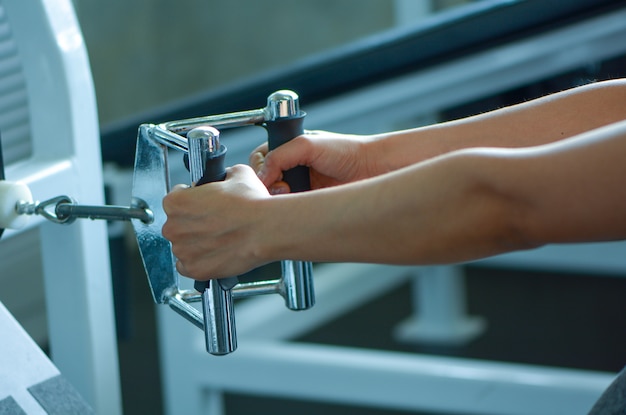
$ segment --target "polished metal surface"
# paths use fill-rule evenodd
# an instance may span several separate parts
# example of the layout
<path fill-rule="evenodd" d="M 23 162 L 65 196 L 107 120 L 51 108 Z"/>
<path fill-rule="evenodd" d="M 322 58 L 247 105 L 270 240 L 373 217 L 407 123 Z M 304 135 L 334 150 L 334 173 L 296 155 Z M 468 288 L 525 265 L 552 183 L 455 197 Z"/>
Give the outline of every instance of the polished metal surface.
<path fill-rule="evenodd" d="M 217 280 L 211 280 L 208 285 L 202 288 L 197 288 L 201 291 L 203 312 L 203 320 L 206 348 L 209 353 L 215 355 L 223 355 L 233 352 L 237 346 L 233 300 L 230 287 L 224 286 Z M 215 128 L 208 126 L 201 126 L 192 129 L 187 135 L 190 178 L 192 183 L 199 183 L 204 176 L 207 160 L 220 151 L 219 132 Z M 237 283 L 236 278 L 233 283 Z"/>
<path fill-rule="evenodd" d="M 70 196 L 63 195 L 51 198 L 42 202 L 37 201 L 31 202 L 19 201 L 15 207 L 16 213 L 23 215 L 39 215 L 54 223 L 61 224 L 71 223 L 75 219 L 68 216 L 63 217 L 57 214 L 57 207 L 61 204 L 72 204 L 76 202 Z"/>
<path fill-rule="evenodd" d="M 223 355 L 228 354 L 236 350 L 237 346 L 237 341 L 234 308 L 231 290 L 222 287 L 217 280 L 211 280 L 208 287 L 202 294 L 203 321 L 204 325 L 206 348 L 209 353 L 213 355 Z"/>
<path fill-rule="evenodd" d="M 200 329 L 204 330 L 203 315 L 196 309 L 192 306 L 188 304 L 185 298 L 178 293 L 168 298 L 168 304 L 173 311 L 180 315 Z"/>
<path fill-rule="evenodd" d="M 137 219 L 145 223 L 149 224 L 154 218 L 152 213 L 149 209 L 137 206 L 117 206 L 109 205 L 101 206 L 83 205 L 72 203 L 61 203 L 56 206 L 55 212 L 58 219 L 72 221 L 78 218 L 83 218 L 95 220 L 125 221 L 129 221 L 133 219 Z"/>
<path fill-rule="evenodd" d="M 279 294 L 284 297 L 287 308 L 294 310 L 306 310 L 314 305 L 312 270 L 311 263 L 298 261 L 282 261 L 282 275 L 280 279 L 239 284 L 236 277 L 210 281 L 205 289 L 197 288 L 203 292 L 179 291 L 177 274 L 170 244 L 161 234 L 161 229 L 166 220 L 161 201 L 170 189 L 167 155 L 168 147 L 188 154 L 191 183 L 196 183 L 203 178 L 207 162 L 213 152 L 224 151 L 224 147 L 219 144 L 220 129 L 262 124 L 267 122 L 301 116 L 298 95 L 292 91 L 282 90 L 269 95 L 266 108 L 166 122 L 158 125 L 146 124 L 140 126 L 138 135 L 133 186 L 133 208 L 151 213 L 150 218 L 143 216 L 132 220 L 144 265 L 155 302 L 168 304 L 175 312 L 205 331 L 206 350 L 213 355 L 224 355 L 236 350 L 237 342 L 233 300 L 261 294 Z M 188 303 L 202 302 L 202 314 Z"/>
<path fill-rule="evenodd" d="M 152 129 L 150 125 L 142 125 L 139 129 L 137 143 L 132 192 L 134 206 L 140 206 L 153 211 L 153 220 L 150 224 L 136 218 L 131 221 L 135 231 L 138 245 L 155 303 L 167 303 L 169 298 L 178 291 L 178 275 L 175 269 L 175 261 L 172 254 L 170 242 L 162 236 L 161 229 L 166 220 L 166 215 L 162 208 L 162 200 L 169 191 L 169 174 L 166 147 L 155 140 L 152 135 Z"/>
<path fill-rule="evenodd" d="M 285 300 L 286 307 L 292 310 L 305 310 L 311 308 L 315 303 L 315 299 L 313 287 L 313 281 L 312 264 L 309 262 L 285 260 L 281 261 L 282 273 L 282 281 L 281 294 Z"/>
<path fill-rule="evenodd" d="M 28 202 L 22 201 L 18 202 L 15 207 L 16 213 L 23 215 L 40 215 L 54 223 L 61 224 L 69 224 L 80 218 L 115 221 L 129 221 L 133 219 L 138 219 L 145 223 L 149 223 L 153 221 L 153 214 L 151 210 L 143 206 L 135 205 L 129 207 L 125 206 L 105 205 L 81 205 L 75 202 L 70 196 L 59 196 L 43 201 Z"/>
<path fill-rule="evenodd" d="M 220 147 L 219 139 L 220 133 L 215 128 L 208 126 L 203 126 L 192 129 L 187 135 L 189 163 L 189 168 L 191 183 L 197 183 L 203 176 L 208 155 L 218 151 Z"/>
<path fill-rule="evenodd" d="M 213 115 L 166 122 L 156 125 L 149 125 L 153 133 L 153 139 L 169 147 L 182 151 L 188 151 L 188 141 L 183 135 L 196 128 L 207 126 L 219 129 L 227 129 L 260 124 L 269 121 L 296 116 L 300 113 L 298 96 L 295 92 L 287 90 L 281 90 L 275 92 L 268 97 L 267 104 L 264 108 L 243 111 L 224 114 Z"/>
<path fill-rule="evenodd" d="M 275 279 L 274 280 L 258 281 L 246 283 L 241 283 L 234 287 L 232 291 L 234 300 L 235 299 L 245 298 L 258 295 L 281 293 L 280 292 L 281 279 Z"/>
<path fill-rule="evenodd" d="M 300 111 L 299 106 L 299 97 L 295 92 L 288 90 L 281 90 L 271 94 L 268 98 L 267 105 L 267 111 L 269 115 L 269 120 L 275 120 L 285 118 L 290 118 L 299 115 Z"/>
<path fill-rule="evenodd" d="M 169 131 L 176 134 L 183 134 L 195 128 L 203 126 L 211 126 L 220 129 L 242 127 L 242 126 L 258 124 L 268 120 L 268 113 L 266 108 L 249 110 L 224 114 L 213 115 L 173 121 L 159 124 L 158 128 Z"/>
<path fill-rule="evenodd" d="M 286 306 L 292 310 L 304 310 L 313 306 L 315 301 L 314 296 L 312 273 L 312 265 L 310 262 L 281 260 L 282 276 L 279 293 L 284 297 Z M 271 120 L 289 119 L 300 115 L 299 100 L 298 96 L 295 92 L 287 90 L 281 90 L 275 92 L 268 97 L 267 104 L 267 110 L 270 116 Z"/>

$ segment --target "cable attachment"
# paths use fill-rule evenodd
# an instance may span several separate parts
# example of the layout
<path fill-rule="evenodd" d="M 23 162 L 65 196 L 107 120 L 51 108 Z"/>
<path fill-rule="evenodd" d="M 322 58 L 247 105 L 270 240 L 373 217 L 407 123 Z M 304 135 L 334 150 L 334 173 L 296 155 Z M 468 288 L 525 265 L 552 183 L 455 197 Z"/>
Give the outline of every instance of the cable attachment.
<path fill-rule="evenodd" d="M 71 197 L 63 195 L 61 196 L 57 196 L 42 202 L 37 201 L 33 202 L 27 202 L 21 201 L 16 204 L 16 211 L 18 214 L 31 215 L 39 215 L 54 223 L 61 224 L 68 224 L 74 221 L 77 218 L 66 215 L 59 215 L 56 208 L 61 204 L 72 204 L 76 203 Z"/>
<path fill-rule="evenodd" d="M 54 223 L 61 224 L 69 224 L 74 222 L 78 218 L 124 221 L 129 221 L 132 219 L 138 219 L 144 223 L 151 223 L 154 218 L 153 212 L 147 208 L 147 204 L 138 198 L 133 199 L 131 207 L 106 205 L 102 206 L 82 205 L 77 204 L 75 200 L 68 196 L 58 196 L 42 202 L 27 202 L 21 201 L 16 204 L 16 212 L 19 214 L 30 215 L 39 215 Z"/>

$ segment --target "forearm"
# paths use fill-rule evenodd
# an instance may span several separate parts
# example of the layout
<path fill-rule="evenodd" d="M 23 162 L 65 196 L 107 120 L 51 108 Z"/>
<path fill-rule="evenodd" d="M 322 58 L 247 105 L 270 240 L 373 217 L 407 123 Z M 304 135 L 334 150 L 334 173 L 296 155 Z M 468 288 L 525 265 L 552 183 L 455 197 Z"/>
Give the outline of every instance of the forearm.
<path fill-rule="evenodd" d="M 265 253 L 270 259 L 287 258 L 317 261 L 368 262 L 404 264 L 426 264 L 458 262 L 529 247 L 517 228 L 517 223 L 510 220 L 517 215 L 510 215 L 512 206 L 505 196 L 495 192 L 479 179 L 484 174 L 484 168 L 491 169 L 489 165 L 491 156 L 469 152 L 437 159 L 360 182 L 302 194 L 280 196 L 267 201 L 277 209 L 272 216 L 281 220 L 281 232 L 272 234 Z"/>
<path fill-rule="evenodd" d="M 264 200 L 271 209 L 270 227 L 263 232 L 268 238 L 264 247 L 267 260 L 286 258 L 319 261 L 345 261 L 408 264 L 435 264 L 459 262 L 552 243 L 626 239 L 626 194 L 622 188 L 626 173 L 626 120 L 556 143 L 522 150 L 483 148 L 461 150 L 366 180 L 302 194 L 281 196 Z"/>
<path fill-rule="evenodd" d="M 240 165 L 230 168 L 225 181 L 170 192 L 163 200 L 163 207 L 169 218 L 162 228 L 163 235 L 171 241 L 179 272 L 197 279 L 216 278 L 237 275 L 268 262 L 283 259 L 319 261 L 345 261 L 405 264 L 443 264 L 476 259 L 500 253 L 553 243 L 626 239 L 626 194 L 624 190 L 626 143 L 626 120 L 555 143 L 521 149 L 475 148 L 456 151 L 380 175 L 349 183 L 301 193 L 271 196 L 250 167 Z"/>
<path fill-rule="evenodd" d="M 482 147 L 493 147 L 510 148 L 534 146 L 561 140 L 623 119 L 626 106 L 626 80 L 616 80 L 591 84 L 506 108 L 467 118 L 415 129 L 374 136 L 370 146 L 373 153 L 380 154 L 379 162 L 381 171 L 389 171 L 442 154 L 463 148 Z"/>

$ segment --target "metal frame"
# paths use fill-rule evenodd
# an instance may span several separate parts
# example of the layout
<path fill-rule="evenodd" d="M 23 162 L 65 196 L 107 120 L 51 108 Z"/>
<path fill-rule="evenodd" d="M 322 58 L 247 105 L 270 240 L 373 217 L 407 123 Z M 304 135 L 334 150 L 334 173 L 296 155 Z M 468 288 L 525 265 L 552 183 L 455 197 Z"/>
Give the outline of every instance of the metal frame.
<path fill-rule="evenodd" d="M 70 0 L 43 0 L 39 1 L 3 0 L 17 44 L 27 86 L 32 145 L 32 156 L 11 164 L 6 169 L 7 180 L 24 182 L 29 186 L 35 198 L 43 200 L 60 194 L 72 194 L 78 199 L 98 204 L 103 203 L 103 188 L 98 125 L 94 91 L 88 59 L 79 26 Z M 53 362 L 99 414 L 121 414 L 121 402 L 111 283 L 107 230 L 104 222 L 82 221 L 66 228 L 34 217 L 27 229 L 37 228 L 40 237 L 48 320 L 49 343 Z M 3 237 L 8 239 L 19 232 L 8 230 Z"/>
<path fill-rule="evenodd" d="M 190 328 L 180 324 L 167 313 L 158 313 L 166 409 L 169 414 L 223 413 L 221 392 L 228 391 L 411 410 L 435 410 L 453 413 L 522 414 L 585 413 L 613 378 L 615 374 L 441 357 L 289 342 L 291 337 L 346 311 L 359 302 L 380 294 L 408 273 L 420 273 L 420 267 L 408 272 L 406 268 L 348 264 L 327 264 L 316 270 L 318 307 L 306 316 L 274 312 L 274 305 L 260 298 L 245 302 L 238 310 L 241 336 L 247 345 L 225 359 L 203 358 L 202 338 Z M 309 128 L 368 133 L 389 129 L 395 123 L 504 90 L 528 84 L 597 61 L 623 55 L 626 51 L 626 10 L 622 9 L 545 33 L 486 50 L 342 95 L 307 108 Z M 569 269 L 573 252 L 591 252 L 587 261 L 577 265 L 603 270 L 614 275 L 626 275 L 623 253 L 626 243 L 550 247 L 522 254 L 527 267 L 550 265 Z M 252 135 L 232 136 L 231 153 L 240 148 L 241 159 L 247 152 Z M 493 258 L 484 263 L 504 267 L 518 264 L 514 255 Z M 602 265 L 606 263 L 613 264 L 608 270 Z M 453 271 L 455 267 L 441 267 Z"/>
<path fill-rule="evenodd" d="M 180 291 L 178 285 L 179 277 L 176 271 L 170 242 L 163 238 L 162 231 L 166 216 L 161 205 L 162 200 L 170 189 L 168 154 L 172 149 L 184 152 L 188 158 L 190 182 L 196 186 L 213 181 L 223 180 L 226 176 L 224 161 L 227 150 L 220 142 L 220 131 L 216 128 L 225 129 L 255 125 L 262 125 L 267 129 L 270 148 L 280 145 L 303 133 L 302 123 L 306 114 L 300 111 L 298 97 L 293 91 L 281 90 L 268 95 L 266 107 L 257 109 L 168 122 L 160 125 L 144 124 L 139 127 L 133 181 L 132 204 L 149 211 L 149 220 L 133 220 L 133 225 L 144 266 L 155 303 L 167 303 L 173 310 L 204 331 L 208 353 L 216 355 L 224 355 L 237 350 L 237 340 L 233 299 L 266 294 L 278 294 L 284 298 L 286 307 L 292 310 L 305 310 L 315 305 L 311 262 L 285 260 L 281 262 L 281 278 L 240 283 L 237 276 L 207 283 L 196 282 L 192 291 Z M 284 180 L 290 184 L 292 191 L 310 190 L 309 168 L 299 167 L 285 172 Z M 202 314 L 187 303 L 202 301 Z"/>
<path fill-rule="evenodd" d="M 548 368 L 529 365 L 429 356 L 408 353 L 292 342 L 290 339 L 317 327 L 345 312 L 394 288 L 420 273 L 420 268 L 359 264 L 320 265 L 316 270 L 317 307 L 306 313 L 290 313 L 270 298 L 255 298 L 238 305 L 239 333 L 243 344 L 237 352 L 224 358 L 201 358 L 204 351 L 202 338 L 190 325 L 182 324 L 173 314 L 159 310 L 159 336 L 163 359 L 163 374 L 166 414 L 224 414 L 221 393 L 226 390 L 238 393 L 330 402 L 352 405 L 406 410 L 488 415 L 553 414 L 584 414 L 613 378 L 612 374 L 579 370 Z"/>

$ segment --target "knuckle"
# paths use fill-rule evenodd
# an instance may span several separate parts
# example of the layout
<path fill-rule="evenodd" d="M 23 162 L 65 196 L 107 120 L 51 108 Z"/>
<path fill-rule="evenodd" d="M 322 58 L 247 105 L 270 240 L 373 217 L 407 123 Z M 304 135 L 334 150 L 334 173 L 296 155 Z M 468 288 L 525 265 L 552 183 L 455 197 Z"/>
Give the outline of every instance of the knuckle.
<path fill-rule="evenodd" d="M 167 213 L 170 212 L 172 205 L 172 203 L 170 195 L 168 194 L 163 198 L 162 203 L 163 210 Z"/>
<path fill-rule="evenodd" d="M 170 221 L 168 221 L 170 220 L 166 221 L 162 227 L 161 232 L 163 236 L 167 239 L 171 241 L 171 239 L 174 235 L 173 228 Z"/>
<path fill-rule="evenodd" d="M 161 229 L 161 233 L 163 237 L 173 242 L 181 239 L 183 234 L 184 234 L 184 230 L 179 227 L 176 220 L 169 218 L 163 225 Z"/>
<path fill-rule="evenodd" d="M 254 151 L 249 157 L 249 162 L 252 167 L 256 169 L 260 168 L 263 165 L 265 157 L 261 152 L 258 151 Z"/>
<path fill-rule="evenodd" d="M 294 146 L 299 146 L 303 147 L 304 150 L 310 149 L 312 147 L 314 139 L 307 135 L 302 135 L 297 137 L 292 140 Z"/>
<path fill-rule="evenodd" d="M 185 268 L 187 275 L 188 276 L 194 279 L 199 280 L 206 279 L 203 272 L 202 268 L 199 267 L 193 263 L 190 266 Z"/>
<path fill-rule="evenodd" d="M 162 207 L 166 214 L 170 215 L 174 213 L 175 213 L 177 205 L 178 205 L 178 195 L 175 193 L 168 193 L 162 200 Z"/>

